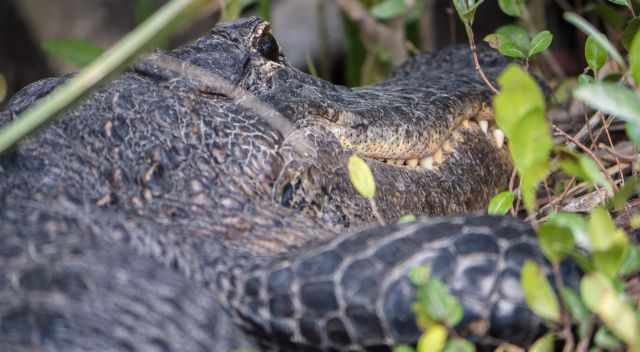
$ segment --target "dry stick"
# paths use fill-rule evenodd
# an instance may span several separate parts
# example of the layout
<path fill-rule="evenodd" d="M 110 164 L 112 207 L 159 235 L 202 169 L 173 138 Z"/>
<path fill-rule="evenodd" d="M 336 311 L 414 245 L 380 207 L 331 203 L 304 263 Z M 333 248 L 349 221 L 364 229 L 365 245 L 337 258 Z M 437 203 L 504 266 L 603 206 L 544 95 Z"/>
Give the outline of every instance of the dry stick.
<path fill-rule="evenodd" d="M 472 52 L 472 56 L 475 68 L 487 86 L 491 89 L 494 94 L 498 94 L 498 91 L 488 79 L 482 69 L 480 65 L 479 60 L 477 54 L 477 48 L 475 42 L 474 35 L 473 31 L 470 26 L 465 23 L 465 28 L 470 48 Z"/>
<path fill-rule="evenodd" d="M 611 136 L 609 132 L 607 124 L 605 120 L 604 121 L 604 116 L 602 116 L 602 120 L 603 128 L 606 134 L 609 143 L 612 149 L 614 146 Z M 622 185 L 624 185 L 624 176 L 622 172 L 623 171 L 620 171 L 619 176 L 622 181 Z M 620 161 L 616 156 L 615 160 L 617 166 L 620 167 Z"/>
<path fill-rule="evenodd" d="M 561 308 L 561 317 L 563 324 L 563 329 L 562 334 L 565 339 L 565 344 L 562 352 L 570 352 L 573 350 L 575 343 L 573 334 L 571 328 L 572 324 L 564 300 L 558 300 Z M 557 262 L 552 264 L 554 275 L 554 280 L 559 291 L 562 292 L 565 288 L 564 282 L 561 273 L 559 264 Z"/>
<path fill-rule="evenodd" d="M 618 188 L 615 183 L 598 157 L 588 148 L 578 141 L 573 137 L 558 127 L 554 123 L 552 125 L 555 130 L 563 135 L 590 156 L 591 156 L 598 165 L 601 170 L 605 175 L 610 183 L 614 191 L 618 192 Z"/>

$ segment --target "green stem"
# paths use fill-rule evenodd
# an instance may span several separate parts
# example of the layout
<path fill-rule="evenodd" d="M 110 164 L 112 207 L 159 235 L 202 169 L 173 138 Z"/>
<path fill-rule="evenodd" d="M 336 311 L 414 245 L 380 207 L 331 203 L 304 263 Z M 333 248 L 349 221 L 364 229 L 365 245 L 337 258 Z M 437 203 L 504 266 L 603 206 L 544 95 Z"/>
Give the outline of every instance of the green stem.
<path fill-rule="evenodd" d="M 259 3 L 259 10 L 258 10 L 260 17 L 261 17 L 265 20 L 270 21 L 271 17 L 271 0 L 260 0 Z"/>
<path fill-rule="evenodd" d="M 205 5 L 211 6 L 211 2 L 207 0 L 172 0 L 161 8 L 152 16 L 123 38 L 119 42 L 68 82 L 59 88 L 23 113 L 15 120 L 0 131 L 0 153 L 5 152 L 22 139 L 35 131 L 72 104 L 87 94 L 99 84 L 107 81 L 109 76 L 126 66 L 133 57 L 144 49 L 149 43 L 179 26 L 201 13 Z"/>

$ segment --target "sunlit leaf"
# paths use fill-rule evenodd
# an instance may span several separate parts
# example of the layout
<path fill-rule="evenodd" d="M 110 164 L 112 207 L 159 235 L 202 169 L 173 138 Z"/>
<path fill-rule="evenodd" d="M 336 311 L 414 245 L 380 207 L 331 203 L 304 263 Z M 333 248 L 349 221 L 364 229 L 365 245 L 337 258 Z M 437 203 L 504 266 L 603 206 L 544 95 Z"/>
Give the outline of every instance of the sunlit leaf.
<path fill-rule="evenodd" d="M 554 345 L 555 341 L 555 334 L 549 333 L 537 339 L 534 343 L 529 349 L 529 352 L 551 352 L 555 351 Z"/>
<path fill-rule="evenodd" d="M 354 187 L 361 196 L 368 199 L 373 199 L 376 190 L 374 178 L 370 168 L 364 160 L 354 154 L 348 159 L 348 170 L 351 181 Z"/>
<path fill-rule="evenodd" d="M 525 296 L 525 300 L 530 309 L 539 316 L 545 319 L 556 322 L 560 320 L 560 310 L 557 298 L 545 276 L 541 268 L 531 260 L 527 260 L 524 265 L 521 274 L 521 281 Z"/>
<path fill-rule="evenodd" d="M 409 274 L 409 277 L 413 284 L 417 286 L 426 285 L 429 279 L 430 275 L 430 268 L 426 266 L 419 266 L 414 268 L 413 268 Z"/>
<path fill-rule="evenodd" d="M 402 216 L 398 219 L 398 223 L 403 223 L 416 221 L 416 216 L 412 214 L 407 214 Z"/>
<path fill-rule="evenodd" d="M 588 232 L 588 225 L 585 219 L 580 215 L 575 213 L 559 212 L 551 215 L 547 221 L 549 223 L 559 227 L 563 227 L 569 230 L 572 234 L 576 243 L 582 248 L 590 249 L 590 238 Z"/>
<path fill-rule="evenodd" d="M 448 335 L 447 329 L 443 325 L 436 324 L 431 327 L 422 335 L 418 341 L 417 350 L 419 352 L 439 352 L 443 351 Z"/>
<path fill-rule="evenodd" d="M 612 43 L 608 40 L 606 36 L 599 31 L 592 25 L 580 16 L 574 13 L 570 12 L 566 12 L 563 17 L 569 22 L 573 24 L 585 33 L 590 36 L 602 47 L 603 47 L 614 60 L 623 67 L 626 67 L 624 60 Z"/>
<path fill-rule="evenodd" d="M 593 83 L 595 82 L 595 78 L 592 76 L 588 74 L 580 74 L 578 77 L 578 86 L 586 85 L 587 84 Z"/>
<path fill-rule="evenodd" d="M 640 123 L 640 98 L 632 91 L 618 84 L 605 82 L 595 82 L 597 83 L 581 85 L 575 90 L 574 95 L 576 98 L 593 108 L 616 116 L 635 123 Z"/>
<path fill-rule="evenodd" d="M 547 258 L 552 262 L 558 263 L 564 259 L 568 255 L 572 252 L 575 246 L 575 242 L 574 237 L 570 229 L 548 222 L 541 225 L 538 230 L 538 235 L 540 247 Z"/>
<path fill-rule="evenodd" d="M 475 345 L 468 341 L 461 338 L 453 338 L 448 341 L 445 347 L 444 352 L 475 352 L 476 350 Z"/>
<path fill-rule="evenodd" d="M 507 213 L 512 207 L 513 202 L 514 198 L 514 193 L 507 191 L 498 194 L 492 198 L 489 204 L 488 209 L 488 214 L 499 215 L 503 215 Z"/>
<path fill-rule="evenodd" d="M 633 346 L 637 345 L 637 338 L 640 327 L 635 312 L 621 293 L 617 292 L 607 277 L 600 273 L 596 272 L 587 275 L 581 280 L 580 291 L 585 304 L 591 311 L 595 312 L 598 316 L 615 335 L 627 343 Z"/>
<path fill-rule="evenodd" d="M 417 294 L 418 301 L 424 308 L 430 318 L 434 320 L 445 324 L 450 327 L 455 327 L 462 318 L 463 314 L 462 307 L 455 297 L 449 293 L 447 286 L 439 279 L 431 277 L 424 287 L 419 287 Z"/>
<path fill-rule="evenodd" d="M 67 63 L 80 67 L 86 66 L 100 56 L 104 51 L 104 50 L 87 41 L 72 39 L 62 39 L 58 40 L 48 40 L 42 43 L 42 47 L 47 53 L 60 59 Z"/>

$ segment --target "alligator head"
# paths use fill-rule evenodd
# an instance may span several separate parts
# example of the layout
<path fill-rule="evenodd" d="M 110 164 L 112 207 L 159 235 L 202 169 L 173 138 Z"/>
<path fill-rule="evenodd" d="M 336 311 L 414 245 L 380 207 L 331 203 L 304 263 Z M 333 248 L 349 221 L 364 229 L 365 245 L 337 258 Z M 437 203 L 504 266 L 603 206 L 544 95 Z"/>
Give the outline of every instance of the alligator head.
<path fill-rule="evenodd" d="M 207 36 L 166 56 L 151 56 L 137 65 L 137 71 L 168 80 L 186 80 L 199 91 L 234 99 L 256 113 L 265 122 L 246 136 L 230 133 L 229 145 L 238 144 L 244 165 L 261 165 L 245 176 L 256 179 L 273 188 L 272 196 L 283 205 L 302 210 L 330 225 L 346 225 L 370 222 L 372 218 L 369 203 L 357 195 L 350 183 L 346 167 L 349 155 L 357 154 L 366 160 L 373 172 L 379 190 L 375 198 L 385 218 L 391 220 L 408 213 L 438 215 L 475 211 L 484 208 L 492 195 L 506 186 L 511 166 L 502 132 L 493 127 L 490 92 L 477 76 L 466 48 L 454 47 L 437 54 L 419 56 L 399 67 L 390 79 L 375 85 L 353 89 L 336 85 L 306 74 L 288 64 L 270 30 L 269 24 L 256 18 L 249 18 L 230 24 L 218 26 Z M 495 77 L 507 63 L 496 53 L 486 47 L 480 53 L 481 63 L 491 77 Z M 178 60 L 171 70 L 171 57 Z"/>

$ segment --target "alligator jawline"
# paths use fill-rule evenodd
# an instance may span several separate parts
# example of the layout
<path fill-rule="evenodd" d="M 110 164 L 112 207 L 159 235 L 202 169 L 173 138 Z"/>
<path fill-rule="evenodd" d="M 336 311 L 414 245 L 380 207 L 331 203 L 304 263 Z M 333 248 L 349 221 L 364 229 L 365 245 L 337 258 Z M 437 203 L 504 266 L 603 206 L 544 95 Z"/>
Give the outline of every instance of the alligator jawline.
<path fill-rule="evenodd" d="M 503 148 L 506 144 L 506 139 L 503 131 L 496 127 L 493 120 L 470 118 L 457 122 L 444 139 L 437 147 L 418 158 L 382 158 L 369 155 L 365 153 L 356 153 L 362 158 L 379 162 L 395 167 L 417 171 L 424 170 L 430 171 L 436 169 L 440 165 L 447 160 L 447 156 L 455 151 L 455 145 L 463 138 L 460 131 L 470 131 L 473 133 L 480 133 L 480 131 L 499 149 Z"/>

